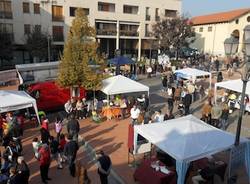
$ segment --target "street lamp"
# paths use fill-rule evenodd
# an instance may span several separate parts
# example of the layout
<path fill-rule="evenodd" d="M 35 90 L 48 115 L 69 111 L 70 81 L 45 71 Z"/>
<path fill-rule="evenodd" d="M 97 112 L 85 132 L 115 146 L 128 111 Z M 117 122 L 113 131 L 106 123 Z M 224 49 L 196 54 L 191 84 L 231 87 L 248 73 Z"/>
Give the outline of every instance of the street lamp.
<path fill-rule="evenodd" d="M 240 108 L 238 121 L 237 128 L 236 136 L 235 141 L 235 146 L 238 146 L 240 141 L 241 126 L 242 122 L 242 118 L 244 113 L 245 107 L 245 96 L 247 84 L 249 80 L 250 76 L 250 60 L 249 62 L 250 54 L 250 26 L 246 26 L 244 30 L 245 39 L 244 43 L 245 47 L 245 52 L 246 58 L 243 67 L 244 67 L 243 70 L 241 77 L 241 78 L 243 85 L 242 89 L 241 98 Z M 232 36 L 230 38 L 226 39 L 224 43 L 225 51 L 226 55 L 231 55 L 236 53 L 238 47 L 239 41 L 239 40 Z"/>

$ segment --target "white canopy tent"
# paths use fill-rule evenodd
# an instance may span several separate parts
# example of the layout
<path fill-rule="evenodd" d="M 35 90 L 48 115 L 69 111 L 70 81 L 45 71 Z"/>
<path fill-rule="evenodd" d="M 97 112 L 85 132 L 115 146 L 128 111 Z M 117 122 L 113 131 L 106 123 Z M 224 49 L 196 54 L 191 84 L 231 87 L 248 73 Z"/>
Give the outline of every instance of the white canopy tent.
<path fill-rule="evenodd" d="M 121 75 L 117 75 L 106 79 L 102 81 L 103 86 L 101 90 L 103 92 L 107 95 L 111 95 L 128 93 L 141 92 L 147 92 L 149 95 L 149 87 L 140 83 L 130 79 Z"/>
<path fill-rule="evenodd" d="M 241 79 L 236 79 L 238 80 L 233 80 L 225 81 L 217 83 L 215 83 L 214 93 L 215 95 L 215 103 L 217 100 L 217 88 L 219 87 L 231 90 L 232 91 L 234 91 L 240 93 L 242 92 L 243 83 Z M 247 83 L 246 94 L 250 96 L 250 82 Z"/>
<path fill-rule="evenodd" d="M 230 148 L 234 145 L 235 135 L 233 135 L 228 132 L 223 131 L 205 123 L 202 121 L 191 115 L 167 121 L 163 123 L 157 123 L 142 125 L 134 126 L 134 140 L 135 150 L 137 147 L 137 138 L 138 134 L 139 134 L 175 159 L 176 159 L 176 165 L 178 177 L 178 184 L 183 184 L 184 182 L 186 172 L 188 168 L 188 164 L 192 161 L 197 160 L 211 154 L 215 154 L 216 153 Z"/>
<path fill-rule="evenodd" d="M 25 92 L 23 91 L 5 90 L 0 90 L 0 113 L 6 112 L 13 111 L 26 108 L 33 107 L 35 111 L 38 121 L 40 124 L 40 120 L 38 115 L 38 111 L 37 107 L 36 100 L 29 95 Z"/>
<path fill-rule="evenodd" d="M 194 80 L 198 77 L 210 76 L 209 77 L 210 81 L 210 87 L 211 89 L 212 76 L 210 72 L 205 72 L 207 71 L 200 70 L 193 68 L 183 68 L 185 69 L 180 69 L 175 71 L 174 73 L 180 77 L 186 79 L 190 80 Z"/>

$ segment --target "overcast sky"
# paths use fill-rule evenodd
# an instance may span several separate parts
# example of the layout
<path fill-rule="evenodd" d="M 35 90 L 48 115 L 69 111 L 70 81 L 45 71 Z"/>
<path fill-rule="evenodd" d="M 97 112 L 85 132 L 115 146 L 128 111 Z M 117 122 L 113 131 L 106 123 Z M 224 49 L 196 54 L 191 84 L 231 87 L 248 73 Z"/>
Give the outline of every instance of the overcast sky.
<path fill-rule="evenodd" d="M 250 0 L 182 0 L 182 11 L 184 14 L 188 14 L 189 16 L 193 16 L 209 14 L 211 13 L 224 11 L 236 9 L 241 8 L 250 8 Z"/>

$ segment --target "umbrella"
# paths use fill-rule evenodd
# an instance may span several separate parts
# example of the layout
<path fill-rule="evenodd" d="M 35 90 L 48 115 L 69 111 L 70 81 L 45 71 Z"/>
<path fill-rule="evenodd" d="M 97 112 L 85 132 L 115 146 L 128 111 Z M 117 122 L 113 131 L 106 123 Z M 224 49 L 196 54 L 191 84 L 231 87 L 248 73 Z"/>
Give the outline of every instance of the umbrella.
<path fill-rule="evenodd" d="M 133 60 L 127 57 L 121 56 L 117 56 L 119 57 L 111 58 L 113 59 L 109 60 L 109 64 L 115 65 L 119 65 L 134 64 L 135 62 Z"/>

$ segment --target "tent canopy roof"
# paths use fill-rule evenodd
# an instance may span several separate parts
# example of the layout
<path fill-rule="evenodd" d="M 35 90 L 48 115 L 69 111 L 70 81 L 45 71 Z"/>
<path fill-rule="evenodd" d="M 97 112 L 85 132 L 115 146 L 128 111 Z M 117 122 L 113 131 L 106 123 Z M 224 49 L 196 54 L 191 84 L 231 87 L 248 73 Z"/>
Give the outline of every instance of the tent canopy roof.
<path fill-rule="evenodd" d="M 24 108 L 31 107 L 34 105 L 36 105 L 36 100 L 27 94 L 26 92 L 22 91 L 1 90 L 0 93 L 0 112 L 4 112 L 16 110 Z"/>
<path fill-rule="evenodd" d="M 132 80 L 128 78 L 121 75 L 117 75 L 109 78 L 102 81 L 103 85 L 102 89 L 100 90 L 102 91 L 106 94 L 109 95 L 120 94 L 138 92 L 149 91 L 149 87 L 142 84 L 138 82 Z"/>
<path fill-rule="evenodd" d="M 231 90 L 237 92 L 241 93 L 242 91 L 243 83 L 241 79 L 236 79 L 238 80 L 232 80 L 221 82 L 215 84 L 215 87 L 220 87 Z M 246 94 L 250 95 L 250 82 L 247 83 Z"/>
<path fill-rule="evenodd" d="M 181 118 L 171 120 L 161 123 L 154 123 L 145 125 L 141 125 L 135 126 L 135 134 L 136 132 L 144 137 L 150 142 L 158 147 L 163 151 L 167 153 L 171 156 L 177 160 L 188 161 L 188 162 L 202 158 L 210 154 L 213 154 L 231 147 L 234 143 L 235 136 L 229 133 L 213 127 L 207 124 L 193 116 L 189 115 Z"/>
<path fill-rule="evenodd" d="M 183 78 L 187 79 L 191 79 L 193 77 L 198 77 L 211 75 L 211 73 L 201 70 L 200 70 L 193 68 L 183 68 L 185 69 L 176 70 L 174 73 L 178 75 Z"/>

